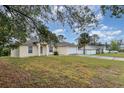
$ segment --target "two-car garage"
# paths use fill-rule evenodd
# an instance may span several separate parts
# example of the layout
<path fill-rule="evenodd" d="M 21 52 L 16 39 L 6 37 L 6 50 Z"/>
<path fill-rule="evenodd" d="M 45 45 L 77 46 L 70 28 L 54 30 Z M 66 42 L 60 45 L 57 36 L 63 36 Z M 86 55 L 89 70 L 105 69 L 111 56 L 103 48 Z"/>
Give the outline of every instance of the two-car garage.
<path fill-rule="evenodd" d="M 57 47 L 57 50 L 60 55 L 63 54 L 61 55 L 66 55 L 77 54 L 82 55 L 84 50 L 83 47 L 80 49 L 78 49 L 78 46 L 72 43 L 66 42 L 60 42 Z M 94 45 L 89 45 L 85 46 L 85 53 L 86 55 L 90 55 L 97 54 L 98 50 L 102 51 L 104 48 L 105 47 L 102 47 Z"/>
<path fill-rule="evenodd" d="M 77 54 L 78 47 L 74 44 L 73 43 L 65 42 L 60 42 L 57 46 L 57 50 L 60 55 L 66 55 Z"/>

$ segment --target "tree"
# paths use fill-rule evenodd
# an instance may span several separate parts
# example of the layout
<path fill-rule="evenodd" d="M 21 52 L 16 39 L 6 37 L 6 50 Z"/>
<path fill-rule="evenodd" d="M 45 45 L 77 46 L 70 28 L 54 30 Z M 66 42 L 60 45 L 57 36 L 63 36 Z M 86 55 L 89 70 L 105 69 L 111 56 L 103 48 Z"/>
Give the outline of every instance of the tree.
<path fill-rule="evenodd" d="M 103 15 L 107 14 L 105 13 L 109 11 L 110 16 L 112 17 L 121 18 L 123 16 L 124 12 L 124 6 L 122 5 L 105 5 L 101 6 L 101 8 Z"/>
<path fill-rule="evenodd" d="M 1 5 L 0 8 L 0 30 L 1 28 L 0 33 L 2 37 L 0 38 L 7 38 L 4 40 L 0 39 L 0 43 L 1 41 L 0 47 L 7 46 L 16 47 L 25 42 L 27 37 L 32 33 L 36 33 L 40 40 L 38 41 L 47 41 L 52 39 L 46 39 L 46 32 L 50 33 L 43 28 L 46 28 L 46 24 L 49 22 L 58 22 L 62 24 L 63 26 L 68 25 L 74 32 L 76 28 L 78 28 L 80 32 L 81 31 L 87 30 L 87 27 L 92 24 L 96 24 L 96 26 L 98 22 L 94 12 L 91 10 L 86 6 L 34 6 L 32 5 L 22 6 L 12 5 L 14 6 L 8 5 Z M 7 31 L 7 33 L 5 36 L 1 34 L 2 33 L 6 33 Z M 91 28 L 93 27 L 94 29 L 93 25 Z M 14 45 L 11 45 L 12 44 Z"/>
<path fill-rule="evenodd" d="M 115 50 L 118 51 L 119 50 L 119 46 L 118 42 L 113 40 L 112 42 L 111 40 L 111 50 Z"/>
<path fill-rule="evenodd" d="M 109 45 L 106 41 L 105 44 L 106 50 L 110 50 L 110 43 Z"/>
<path fill-rule="evenodd" d="M 37 34 L 32 37 L 33 39 L 33 37 L 39 41 L 40 42 L 46 42 L 51 45 L 52 43 L 52 45 L 56 46 L 56 45 L 59 41 L 57 36 L 55 36 L 57 35 L 51 32 L 53 31 L 49 31 L 48 28 L 40 23 L 38 24 L 39 32 Z M 38 36 L 38 34 L 39 34 L 39 35 Z"/>
<path fill-rule="evenodd" d="M 0 14 L 0 56 L 6 56 L 10 54 L 10 47 L 8 46 L 11 46 L 12 42 L 11 43 L 12 37 L 14 33 L 12 31 L 11 33 L 9 32 L 11 28 L 10 22 L 8 21 L 10 21 L 8 17 L 4 17 L 4 15 L 2 14 Z M 17 45 L 17 44 L 16 43 L 16 45 Z M 13 45 L 13 47 L 14 47 L 14 46 Z M 16 47 L 16 46 L 15 45 L 15 47 Z"/>
<path fill-rule="evenodd" d="M 61 43 L 62 42 L 66 39 L 64 36 L 64 35 L 58 35 L 58 39 Z"/>
<path fill-rule="evenodd" d="M 57 44 L 59 41 L 57 36 L 55 36 L 57 35 L 51 32 L 49 32 L 47 36 L 48 40 L 48 44 L 53 45 L 54 45 L 55 48 L 57 48 Z"/>
<path fill-rule="evenodd" d="M 78 44 L 79 48 L 83 47 L 83 53 L 85 56 L 85 48 L 86 44 L 88 44 L 90 40 L 89 34 L 87 33 L 82 33 L 79 38 L 78 40 Z"/>
<path fill-rule="evenodd" d="M 52 39 L 52 43 L 55 47 L 56 48 L 57 48 L 57 44 L 59 41 L 57 36 L 55 35 L 57 34 L 53 34 L 51 38 Z"/>
<path fill-rule="evenodd" d="M 25 42 L 25 38 L 29 35 L 28 34 L 35 31 L 37 34 L 37 36 L 40 30 L 41 30 L 38 26 L 39 22 L 42 23 L 43 26 L 45 26 L 45 23 L 50 21 L 59 22 L 63 24 L 63 25 L 67 25 L 68 24 L 74 31 L 76 27 L 77 28 L 80 28 L 80 31 L 82 31 L 87 28 L 90 24 L 97 23 L 96 17 L 94 13 L 86 6 L 31 6 L 14 6 L 2 5 L 4 6 L 0 6 L 0 15 L 1 15 L 5 18 L 7 17 L 9 19 L 8 22 L 10 24 L 9 33 L 15 33 L 10 37 L 16 39 L 19 43 Z M 5 24 L 7 24 L 6 20 L 4 23 Z M 35 30 L 32 29 L 36 28 L 35 29 Z M 3 27 L 2 25 L 1 27 Z"/>
<path fill-rule="evenodd" d="M 99 38 L 100 37 L 96 34 L 94 34 L 90 37 L 92 37 L 93 44 L 96 45 L 97 42 Z"/>

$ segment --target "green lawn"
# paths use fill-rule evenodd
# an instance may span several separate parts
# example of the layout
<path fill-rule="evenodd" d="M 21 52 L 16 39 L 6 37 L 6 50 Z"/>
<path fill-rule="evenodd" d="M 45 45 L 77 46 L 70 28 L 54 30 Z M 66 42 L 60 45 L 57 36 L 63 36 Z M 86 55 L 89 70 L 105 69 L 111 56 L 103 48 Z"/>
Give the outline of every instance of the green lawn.
<path fill-rule="evenodd" d="M 124 58 L 124 53 L 108 53 L 106 54 L 96 54 L 99 56 L 106 56 L 117 57 Z"/>
<path fill-rule="evenodd" d="M 47 57 L 43 56 L 45 57 L 38 57 L 20 58 L 0 57 L 0 87 L 124 87 L 124 62 L 107 60 L 104 60 L 92 58 L 83 57 L 75 56 L 51 56 Z"/>

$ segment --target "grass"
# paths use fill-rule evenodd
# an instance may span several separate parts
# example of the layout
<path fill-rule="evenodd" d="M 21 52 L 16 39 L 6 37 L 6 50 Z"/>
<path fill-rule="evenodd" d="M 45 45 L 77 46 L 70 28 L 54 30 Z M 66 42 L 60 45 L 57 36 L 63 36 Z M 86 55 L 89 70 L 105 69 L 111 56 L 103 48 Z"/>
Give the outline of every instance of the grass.
<path fill-rule="evenodd" d="M 83 57 L 75 56 L 51 56 L 47 57 L 43 56 L 45 57 L 38 57 L 20 58 L 0 57 L 0 87 L 53 87 L 51 88 L 56 87 L 124 87 L 124 62 L 108 60 L 104 60 L 92 58 Z"/>
<path fill-rule="evenodd" d="M 99 56 L 106 56 L 115 57 L 124 58 L 124 53 L 107 53 L 105 54 L 96 54 Z"/>

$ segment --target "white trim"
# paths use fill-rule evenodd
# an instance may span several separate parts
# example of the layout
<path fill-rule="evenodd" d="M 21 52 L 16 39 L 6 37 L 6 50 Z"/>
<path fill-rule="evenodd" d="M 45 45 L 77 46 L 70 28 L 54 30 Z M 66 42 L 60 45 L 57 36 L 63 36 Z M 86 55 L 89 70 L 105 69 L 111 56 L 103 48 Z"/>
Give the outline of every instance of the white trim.
<path fill-rule="evenodd" d="M 40 48 L 40 43 L 36 44 L 38 45 L 38 56 L 41 56 L 40 50 L 41 46 Z"/>

